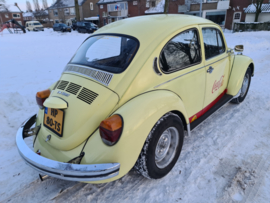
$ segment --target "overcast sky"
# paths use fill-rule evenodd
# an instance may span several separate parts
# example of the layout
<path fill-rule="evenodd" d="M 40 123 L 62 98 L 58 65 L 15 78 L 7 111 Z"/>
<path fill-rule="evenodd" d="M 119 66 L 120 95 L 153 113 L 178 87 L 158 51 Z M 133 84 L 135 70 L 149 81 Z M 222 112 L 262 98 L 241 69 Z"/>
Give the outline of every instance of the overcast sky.
<path fill-rule="evenodd" d="M 9 4 L 14 4 L 16 2 L 19 6 L 22 11 L 26 11 L 26 0 L 6 0 L 6 3 Z M 53 0 L 47 0 L 48 6 L 50 6 L 52 4 Z M 31 3 L 32 9 L 34 9 L 33 0 L 27 0 Z M 42 0 L 39 0 L 39 4 L 42 8 Z"/>

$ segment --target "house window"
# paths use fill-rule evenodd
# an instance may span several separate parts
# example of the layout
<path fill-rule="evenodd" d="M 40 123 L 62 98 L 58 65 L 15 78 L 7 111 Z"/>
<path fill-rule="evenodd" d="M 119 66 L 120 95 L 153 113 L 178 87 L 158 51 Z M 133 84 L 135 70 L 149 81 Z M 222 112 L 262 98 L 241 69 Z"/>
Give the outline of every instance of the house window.
<path fill-rule="evenodd" d="M 94 10 L 93 5 L 92 1 L 91 3 L 90 1 L 90 10 Z"/>
<path fill-rule="evenodd" d="M 57 9 L 52 12 L 54 12 L 54 16 L 58 16 L 58 10 Z"/>
<path fill-rule="evenodd" d="M 137 1 L 133 1 L 133 5 L 137 5 Z"/>
<path fill-rule="evenodd" d="M 75 8 L 70 8 L 70 15 L 75 15 Z"/>
<path fill-rule="evenodd" d="M 226 11 L 217 11 L 215 12 L 207 12 L 206 15 L 206 19 L 210 20 L 217 24 L 221 26 L 224 26 L 225 24 L 226 15 Z"/>
<path fill-rule="evenodd" d="M 103 9 L 103 5 L 100 5 L 100 9 Z"/>
<path fill-rule="evenodd" d="M 13 18 L 20 18 L 20 14 L 13 14 Z"/>
<path fill-rule="evenodd" d="M 70 13 L 69 8 L 65 8 L 64 11 L 65 15 L 70 15 Z"/>
<path fill-rule="evenodd" d="M 240 13 L 236 13 L 234 19 L 237 20 L 238 19 L 239 21 L 240 17 Z"/>
<path fill-rule="evenodd" d="M 59 23 L 59 20 L 57 19 L 56 18 L 55 23 Z"/>
<path fill-rule="evenodd" d="M 5 18 L 9 18 L 9 15 L 7 14 L 5 14 Z"/>
<path fill-rule="evenodd" d="M 156 6 L 156 2 L 154 1 L 152 1 L 151 4 L 152 7 L 155 7 Z"/>
<path fill-rule="evenodd" d="M 149 1 L 146 1 L 146 8 L 149 8 Z"/>

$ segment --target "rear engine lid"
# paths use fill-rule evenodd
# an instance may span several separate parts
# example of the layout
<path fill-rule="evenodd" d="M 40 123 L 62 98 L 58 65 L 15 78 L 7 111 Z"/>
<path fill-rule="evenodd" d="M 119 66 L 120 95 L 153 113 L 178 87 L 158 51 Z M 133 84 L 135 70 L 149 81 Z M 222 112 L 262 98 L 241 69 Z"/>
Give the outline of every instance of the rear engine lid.
<path fill-rule="evenodd" d="M 50 97 L 48 99 L 47 106 L 50 108 L 45 108 L 43 117 L 44 121 L 40 133 L 45 141 L 49 135 L 50 139 L 46 142 L 56 149 L 67 151 L 75 148 L 88 138 L 99 126 L 102 120 L 103 120 L 111 114 L 113 109 L 119 101 L 119 97 L 115 92 L 100 84 L 91 80 L 72 74 L 63 74 L 55 89 L 51 93 Z M 47 117 L 49 117 L 48 113 L 55 116 L 56 112 L 58 117 L 55 121 L 52 116 L 48 119 L 52 119 L 50 124 Z M 67 104 L 67 108 L 61 108 L 64 104 L 64 102 Z M 57 132 L 57 127 L 62 130 L 58 131 Z M 49 110 L 51 109 L 56 109 L 57 111 Z M 46 103 L 44 103 L 45 107 L 46 107 Z M 63 102 L 60 102 L 61 99 Z"/>

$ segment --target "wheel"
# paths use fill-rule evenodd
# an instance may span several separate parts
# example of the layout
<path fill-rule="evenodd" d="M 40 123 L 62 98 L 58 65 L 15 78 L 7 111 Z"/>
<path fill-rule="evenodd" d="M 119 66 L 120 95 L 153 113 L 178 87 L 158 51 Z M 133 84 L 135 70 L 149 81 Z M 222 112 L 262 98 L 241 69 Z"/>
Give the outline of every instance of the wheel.
<path fill-rule="evenodd" d="M 30 29 L 26 29 L 29 31 L 30 33 Z"/>
<path fill-rule="evenodd" d="M 81 32 L 81 30 L 79 28 L 77 29 L 80 34 Z"/>
<path fill-rule="evenodd" d="M 44 29 L 41 30 L 44 31 Z"/>
<path fill-rule="evenodd" d="M 71 31 L 72 30 L 68 31 L 71 32 Z"/>
<path fill-rule="evenodd" d="M 149 179 L 159 179 L 167 175 L 171 170 L 177 161 L 179 157 L 182 148 L 184 137 L 184 128 L 181 120 L 176 114 L 168 113 L 162 117 L 155 125 L 148 136 L 134 168 L 137 172 Z"/>
<path fill-rule="evenodd" d="M 251 80 L 251 68 L 249 67 L 246 72 L 244 78 L 240 92 L 240 95 L 236 98 L 231 101 L 231 103 L 239 104 L 239 103 L 243 102 L 248 92 L 250 86 Z"/>

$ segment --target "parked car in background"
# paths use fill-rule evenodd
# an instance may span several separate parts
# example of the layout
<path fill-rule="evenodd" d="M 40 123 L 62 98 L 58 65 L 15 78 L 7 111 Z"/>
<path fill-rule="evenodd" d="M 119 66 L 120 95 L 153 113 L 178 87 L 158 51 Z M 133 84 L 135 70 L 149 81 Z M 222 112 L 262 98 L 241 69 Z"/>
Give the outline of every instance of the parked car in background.
<path fill-rule="evenodd" d="M 53 30 L 56 31 L 67 32 L 71 32 L 71 27 L 70 27 L 63 23 L 57 23 L 53 25 Z"/>
<path fill-rule="evenodd" d="M 38 21 L 30 21 L 26 22 L 25 26 L 28 31 L 44 31 L 44 28 L 42 24 Z"/>
<path fill-rule="evenodd" d="M 79 33 L 92 33 L 96 31 L 97 29 L 98 31 L 98 27 L 94 24 L 90 22 L 77 22 L 76 27 L 78 28 L 76 28 Z"/>
<path fill-rule="evenodd" d="M 46 90 L 38 92 L 36 96 L 39 112 L 23 123 L 18 130 L 16 137 L 17 146 L 20 154 L 27 164 L 42 174 L 66 180 L 79 181 L 91 183 L 101 183 L 108 182 L 121 178 L 133 168 L 139 173 L 150 179 L 158 179 L 167 175 L 179 159 L 184 139 L 185 130 L 190 137 L 193 130 L 215 112 L 229 102 L 237 104 L 243 102 L 248 92 L 254 72 L 254 64 L 252 58 L 242 55 L 243 46 L 239 45 L 232 49 L 228 47 L 220 26 L 207 19 L 186 15 L 151 15 L 147 16 L 128 18 L 120 21 L 114 22 L 112 26 L 105 26 L 86 39 L 64 69 L 60 78 Z M 33 141 L 34 151 L 29 148 L 23 138 L 34 136 Z M 206 125 L 202 128 L 212 128 Z"/>

